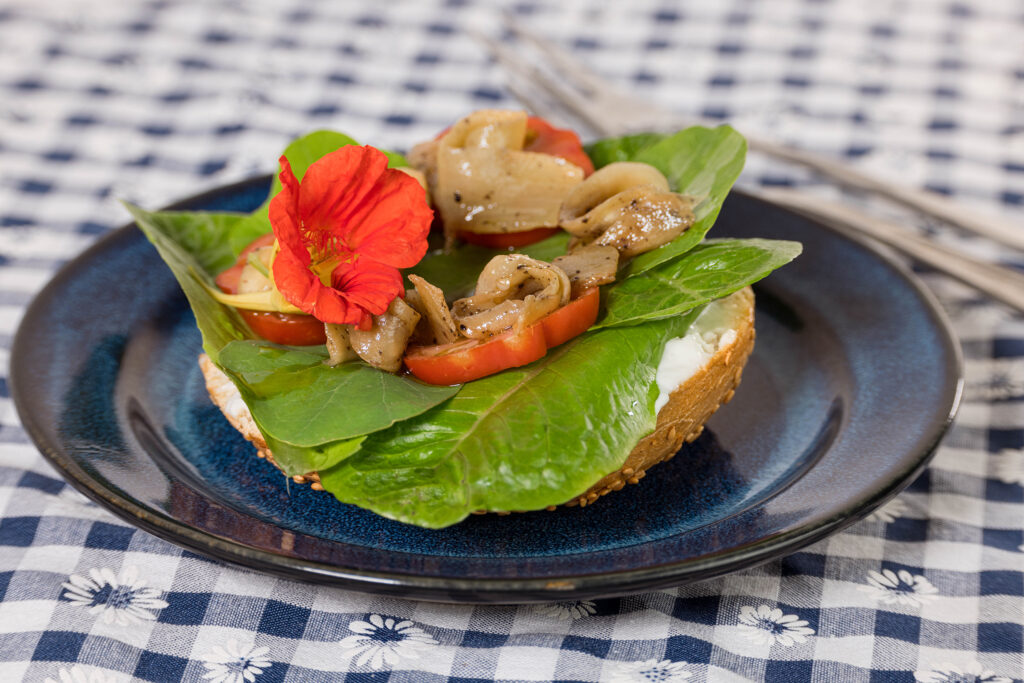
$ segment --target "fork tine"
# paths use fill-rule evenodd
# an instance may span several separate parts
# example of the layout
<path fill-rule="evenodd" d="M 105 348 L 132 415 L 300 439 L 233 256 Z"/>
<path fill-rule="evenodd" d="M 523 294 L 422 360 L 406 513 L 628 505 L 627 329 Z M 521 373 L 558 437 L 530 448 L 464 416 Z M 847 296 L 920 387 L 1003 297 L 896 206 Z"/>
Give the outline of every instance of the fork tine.
<path fill-rule="evenodd" d="M 571 85 L 584 93 L 594 97 L 610 94 L 622 98 L 626 97 L 624 93 L 614 91 L 611 85 L 559 45 L 532 32 L 510 12 L 506 11 L 504 15 L 505 24 L 517 38 L 532 45 L 547 57 L 548 63 L 552 64 Z"/>
<path fill-rule="evenodd" d="M 485 46 L 498 63 L 509 73 L 524 81 L 537 84 L 554 98 L 578 119 L 583 121 L 601 135 L 613 135 L 623 133 L 601 117 L 594 101 L 573 89 L 567 88 L 541 69 L 525 65 L 511 50 L 485 34 L 473 31 L 472 35 Z M 523 88 L 513 94 L 518 98 L 525 101 L 538 113 L 542 113 L 535 98 L 528 96 L 523 98 Z"/>
<path fill-rule="evenodd" d="M 538 83 L 561 105 L 572 110 L 577 118 L 585 121 L 598 133 L 604 135 L 621 135 L 631 130 L 676 129 L 681 123 L 679 115 L 650 103 L 637 109 L 635 97 L 616 87 L 585 65 L 565 48 L 533 31 L 506 11 L 504 17 L 507 29 L 522 42 L 532 47 L 539 55 L 543 63 L 550 69 Z M 520 54 L 509 54 L 512 59 L 521 61 Z"/>
<path fill-rule="evenodd" d="M 571 112 L 566 113 L 564 109 L 549 100 L 544 101 L 539 97 L 537 91 L 521 86 L 516 79 L 507 79 L 504 86 L 514 98 L 524 105 L 531 114 L 544 117 L 550 121 L 556 120 L 555 109 L 563 118 L 567 117 L 573 125 L 577 124 L 586 126 L 587 124 L 581 121 Z"/>
<path fill-rule="evenodd" d="M 682 117 L 650 103 L 641 103 L 617 90 L 580 63 L 561 47 L 533 33 L 507 11 L 504 16 L 505 23 L 513 34 L 545 55 L 549 64 L 566 82 L 558 81 L 539 69 L 524 67 L 519 56 L 486 36 L 477 35 L 502 67 L 518 76 L 526 83 L 539 85 L 557 102 L 602 135 L 619 135 L 631 130 L 673 130 L 682 123 Z M 838 184 L 878 194 L 890 200 L 1016 249 L 1024 250 L 1024 233 L 1001 217 L 980 214 L 936 193 L 914 187 L 897 185 L 870 175 L 840 160 L 748 135 L 747 140 L 750 149 L 771 157 L 810 168 Z M 532 102 L 536 113 L 542 113 L 535 98 L 525 95 L 526 88 L 509 88 L 522 100 Z M 711 126 L 720 122 L 691 117 L 688 122 Z"/>

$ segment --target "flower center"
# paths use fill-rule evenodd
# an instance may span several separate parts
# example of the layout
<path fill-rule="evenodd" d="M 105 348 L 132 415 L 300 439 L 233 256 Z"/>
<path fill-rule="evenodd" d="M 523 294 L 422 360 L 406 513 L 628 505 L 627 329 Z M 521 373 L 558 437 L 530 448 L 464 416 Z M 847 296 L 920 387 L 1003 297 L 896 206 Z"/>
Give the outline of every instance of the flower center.
<path fill-rule="evenodd" d="M 236 659 L 237 660 L 227 662 L 224 666 L 228 671 L 240 674 L 244 674 L 248 668 L 249 662 L 247 657 L 241 656 Z"/>
<path fill-rule="evenodd" d="M 650 668 L 652 669 L 647 669 L 640 672 L 645 679 L 651 683 L 660 683 L 670 681 L 670 673 L 660 668 Z"/>
<path fill-rule="evenodd" d="M 123 586 L 114 589 L 110 584 L 106 584 L 93 596 L 92 605 L 94 606 L 104 604 L 109 608 L 118 609 L 124 609 L 130 606 L 133 600 L 135 591 L 131 588 Z"/>
<path fill-rule="evenodd" d="M 384 643 L 400 642 L 406 639 L 405 635 L 395 630 L 383 628 L 375 630 L 371 637 L 374 640 Z"/>
<path fill-rule="evenodd" d="M 352 263 L 358 258 L 358 254 L 350 250 L 344 242 L 326 230 L 307 230 L 304 235 L 305 244 L 311 258 L 310 269 L 325 287 L 333 287 L 332 276 L 335 269 L 342 263 Z"/>

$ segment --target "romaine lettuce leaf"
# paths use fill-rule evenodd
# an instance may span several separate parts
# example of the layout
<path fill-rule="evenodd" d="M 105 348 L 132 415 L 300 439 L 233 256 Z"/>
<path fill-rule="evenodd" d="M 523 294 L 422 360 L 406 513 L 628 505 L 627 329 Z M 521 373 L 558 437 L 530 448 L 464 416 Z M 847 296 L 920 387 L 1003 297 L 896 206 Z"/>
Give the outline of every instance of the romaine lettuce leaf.
<path fill-rule="evenodd" d="M 254 215 L 233 213 L 181 212 L 146 213 L 148 224 L 156 227 L 162 235 L 191 255 L 202 269 L 208 273 L 215 274 L 233 265 L 241 250 L 259 236 L 272 231 L 268 220 Z M 136 207 L 128 207 L 134 216 Z"/>
<path fill-rule="evenodd" d="M 728 125 L 715 128 L 691 127 L 641 148 L 628 160 L 646 163 L 656 167 L 667 177 L 671 188 L 698 201 L 694 208 L 695 222 L 685 233 L 666 245 L 636 257 L 620 272 L 620 278 L 629 278 L 678 257 L 699 243 L 715 222 L 726 197 L 743 168 L 746 150 L 746 139 Z"/>
<path fill-rule="evenodd" d="M 209 238 L 212 227 L 222 227 L 229 232 L 236 228 L 244 229 L 246 217 L 239 215 L 236 220 L 226 219 L 222 213 L 218 219 L 192 213 L 193 219 L 187 219 L 185 214 L 152 214 L 130 204 L 124 204 L 142 231 L 157 249 L 160 255 L 170 268 L 189 301 L 202 335 L 204 350 L 216 364 L 220 350 L 233 341 L 249 339 L 254 337 L 236 309 L 220 304 L 209 294 L 208 287 L 212 286 L 212 279 L 202 263 L 221 263 L 226 257 L 226 246 L 213 244 Z"/>
<path fill-rule="evenodd" d="M 615 138 L 610 138 L 597 141 L 586 146 L 585 150 L 596 168 L 599 168 L 614 162 L 625 161 L 633 161 L 645 149 L 666 138 L 667 134 L 655 133 L 638 133 Z"/>
<path fill-rule="evenodd" d="M 367 436 L 361 436 L 350 439 L 332 442 L 315 446 L 297 446 L 275 439 L 271 436 L 264 435 L 274 461 L 284 472 L 287 476 L 304 475 L 314 471 L 320 471 L 332 467 L 357 451 Z"/>
<path fill-rule="evenodd" d="M 639 439 L 652 431 L 655 425 L 654 402 L 658 393 L 655 376 L 665 342 L 684 333 L 700 310 L 644 325 L 589 332 L 553 350 L 533 364 L 467 383 L 453 399 L 423 414 L 368 436 L 358 451 L 331 468 L 320 472 L 321 483 L 340 500 L 367 508 L 392 519 L 433 528 L 455 524 L 474 510 L 533 510 L 562 503 L 582 493 L 604 475 L 619 468 Z"/>
<path fill-rule="evenodd" d="M 492 249 L 470 244 L 462 244 L 445 253 L 440 247 L 430 252 L 415 266 L 406 272 L 418 275 L 443 290 L 449 300 L 465 297 L 472 293 L 483 267 L 495 256 L 509 253 L 508 250 Z M 548 261 L 566 253 L 569 235 L 563 231 L 540 242 L 513 250 L 541 260 Z"/>
<path fill-rule="evenodd" d="M 604 301 L 605 311 L 594 328 L 634 325 L 677 315 L 730 294 L 765 277 L 772 271 L 792 260 L 802 252 L 802 246 L 799 242 L 759 239 L 707 240 L 681 256 L 627 279 L 608 289 Z"/>
<path fill-rule="evenodd" d="M 427 385 L 404 376 L 380 371 L 362 362 L 354 361 L 331 367 L 324 365 L 327 355 L 324 347 L 295 348 L 282 346 L 263 341 L 231 342 L 220 350 L 219 364 L 234 381 L 262 432 L 296 446 L 315 446 L 365 435 L 422 413 L 457 393 L 459 387 Z"/>

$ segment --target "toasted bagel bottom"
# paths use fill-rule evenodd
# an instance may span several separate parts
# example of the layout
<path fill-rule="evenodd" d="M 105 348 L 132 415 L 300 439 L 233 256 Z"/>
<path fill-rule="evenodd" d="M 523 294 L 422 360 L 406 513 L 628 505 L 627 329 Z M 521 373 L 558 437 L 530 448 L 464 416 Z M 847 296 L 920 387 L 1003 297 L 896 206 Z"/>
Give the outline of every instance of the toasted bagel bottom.
<path fill-rule="evenodd" d="M 611 492 L 639 482 L 654 465 L 672 458 L 684 443 L 692 442 L 700 436 L 708 419 L 723 405 L 731 400 L 754 345 L 754 294 L 748 287 L 710 305 L 685 336 L 701 335 L 701 343 L 709 356 L 696 370 L 677 385 L 657 414 L 655 430 L 636 444 L 621 468 L 604 476 L 585 492 L 563 503 L 567 506 L 584 506 Z M 205 354 L 201 354 L 198 361 L 212 401 L 220 409 L 232 426 L 256 447 L 258 456 L 277 466 L 272 454 L 234 384 Z M 315 490 L 323 490 L 317 471 L 291 477 L 297 483 L 310 483 Z"/>

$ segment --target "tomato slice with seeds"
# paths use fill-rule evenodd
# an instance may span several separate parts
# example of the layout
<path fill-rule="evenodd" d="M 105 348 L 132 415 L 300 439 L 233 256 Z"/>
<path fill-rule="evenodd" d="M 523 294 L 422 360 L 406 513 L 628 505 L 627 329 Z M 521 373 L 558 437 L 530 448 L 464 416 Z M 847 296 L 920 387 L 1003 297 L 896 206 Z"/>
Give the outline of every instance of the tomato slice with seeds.
<path fill-rule="evenodd" d="M 274 243 L 275 237 L 273 233 L 268 233 L 255 239 L 241 251 L 234 264 L 216 276 L 215 283 L 223 292 L 236 295 L 242 271 L 247 263 L 248 255 L 256 250 L 265 246 L 269 246 Z"/>
<path fill-rule="evenodd" d="M 596 320 L 599 309 L 599 290 L 592 287 L 574 300 L 520 331 L 509 331 L 485 341 L 469 340 L 434 346 L 409 347 L 404 359 L 406 366 L 415 377 L 427 383 L 446 385 L 459 384 L 485 377 L 503 370 L 528 364 L 544 356 L 549 348 L 562 344 L 587 330 Z"/>
<path fill-rule="evenodd" d="M 326 344 L 326 337 L 323 323 L 310 315 L 248 310 L 239 308 L 238 312 L 256 335 L 274 343 L 293 346 L 307 346 Z M 272 245 L 275 239 L 273 233 L 268 233 L 256 239 L 241 251 L 234 265 L 219 274 L 215 279 L 218 288 L 228 294 L 237 294 L 242 271 L 247 263 L 248 255 L 259 248 Z"/>

